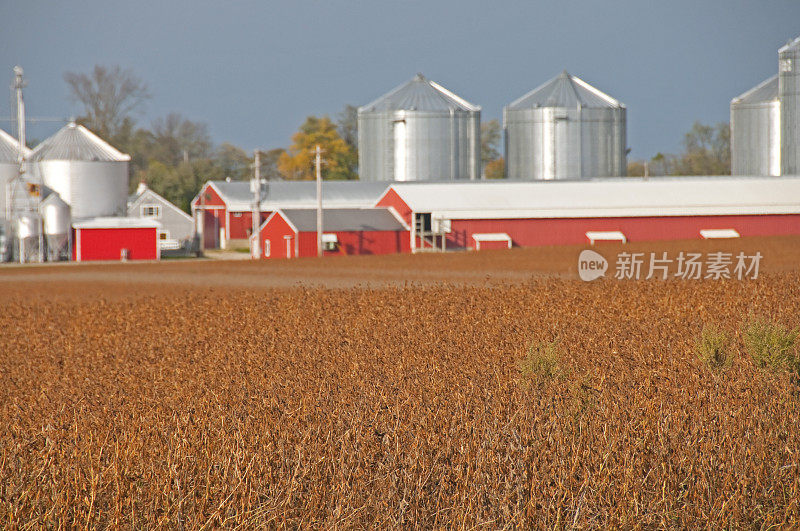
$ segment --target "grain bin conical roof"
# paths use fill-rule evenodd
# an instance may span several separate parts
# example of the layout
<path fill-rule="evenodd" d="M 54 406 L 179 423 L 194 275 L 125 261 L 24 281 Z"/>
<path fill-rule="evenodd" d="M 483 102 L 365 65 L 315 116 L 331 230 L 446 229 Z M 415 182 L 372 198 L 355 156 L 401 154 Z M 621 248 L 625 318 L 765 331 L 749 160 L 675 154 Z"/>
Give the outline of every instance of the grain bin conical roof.
<path fill-rule="evenodd" d="M 0 163 L 18 163 L 18 158 L 19 144 L 17 140 L 0 128 Z M 26 158 L 31 152 L 31 150 L 26 147 L 25 152 Z"/>
<path fill-rule="evenodd" d="M 776 74 L 749 90 L 733 99 L 731 104 L 753 104 L 774 101 L 778 99 L 778 94 L 779 86 L 778 75 Z"/>
<path fill-rule="evenodd" d="M 67 125 L 35 148 L 30 158 L 35 161 L 56 160 L 113 162 L 130 161 L 130 156 L 119 151 L 83 126 L 72 123 Z"/>
<path fill-rule="evenodd" d="M 785 45 L 778 50 L 779 54 L 780 53 L 791 50 L 795 50 L 800 49 L 800 35 L 798 37 L 790 41 Z"/>
<path fill-rule="evenodd" d="M 617 108 L 624 107 L 624 104 L 595 88 L 579 78 L 569 74 L 565 69 L 562 73 L 511 103 L 507 108 L 513 110 L 543 107 L 554 107 Z"/>
<path fill-rule="evenodd" d="M 435 82 L 425 78 L 422 74 L 417 74 L 413 79 L 359 109 L 360 112 L 408 110 L 428 112 L 448 112 L 452 109 L 475 112 L 481 110 L 480 106 L 470 103 L 451 92 Z"/>

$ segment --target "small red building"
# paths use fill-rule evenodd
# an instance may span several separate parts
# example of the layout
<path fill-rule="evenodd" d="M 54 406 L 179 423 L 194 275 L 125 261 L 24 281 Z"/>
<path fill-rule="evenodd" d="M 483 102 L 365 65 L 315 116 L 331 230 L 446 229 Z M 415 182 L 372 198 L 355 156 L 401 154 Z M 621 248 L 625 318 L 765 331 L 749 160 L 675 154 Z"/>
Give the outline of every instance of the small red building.
<path fill-rule="evenodd" d="M 248 181 L 207 181 L 192 202 L 191 207 L 197 233 L 202 235 L 205 249 L 247 246 L 252 230 L 253 192 Z M 317 202 L 315 181 L 265 181 L 261 192 L 260 219 L 261 224 L 273 212 L 279 209 L 291 209 L 314 208 Z M 372 208 L 389 183 L 352 181 L 325 181 L 322 185 L 324 208 Z"/>
<path fill-rule="evenodd" d="M 324 255 L 372 255 L 402 253 L 410 251 L 409 229 L 392 208 L 366 208 L 364 209 L 327 209 L 323 211 L 323 237 Z M 316 209 L 279 209 L 270 215 L 260 228 L 259 234 L 262 258 L 288 258 L 317 256 Z"/>
<path fill-rule="evenodd" d="M 73 223 L 73 243 L 72 260 L 79 262 L 83 261 L 116 260 L 160 260 L 159 232 L 161 224 L 151 219 L 114 217 L 115 218 L 97 218 Z"/>

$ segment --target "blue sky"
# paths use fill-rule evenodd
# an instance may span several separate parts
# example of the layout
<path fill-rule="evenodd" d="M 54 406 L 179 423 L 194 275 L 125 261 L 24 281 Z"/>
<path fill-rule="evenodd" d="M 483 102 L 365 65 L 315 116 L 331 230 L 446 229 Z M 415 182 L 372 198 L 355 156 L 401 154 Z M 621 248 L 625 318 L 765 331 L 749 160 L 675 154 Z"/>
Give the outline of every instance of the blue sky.
<path fill-rule="evenodd" d="M 483 108 L 482 120 L 501 118 L 503 106 L 565 69 L 625 103 L 628 108 L 628 143 L 634 158 L 681 150 L 682 137 L 696 119 L 709 124 L 729 120 L 729 100 L 777 72 L 777 48 L 800 33 L 800 0 L 554 1 L 422 1 L 418 0 L 238 1 L 75 1 L 1 0 L 0 79 L 11 80 L 13 65 L 23 65 L 28 79 L 26 102 L 30 117 L 68 117 L 79 113 L 79 107 L 70 101 L 62 76 L 65 71 L 89 71 L 96 63 L 130 68 L 147 83 L 153 97 L 136 117 L 141 126 L 173 110 L 208 125 L 215 142 L 229 141 L 246 149 L 284 147 L 308 114 L 337 114 L 345 104 L 363 105 L 420 72 Z M 43 139 L 60 125 L 46 122 L 30 125 L 30 136 Z M 0 117 L 12 114 L 8 98 L 0 98 Z M 4 121 L 0 126 L 11 131 L 14 125 Z"/>

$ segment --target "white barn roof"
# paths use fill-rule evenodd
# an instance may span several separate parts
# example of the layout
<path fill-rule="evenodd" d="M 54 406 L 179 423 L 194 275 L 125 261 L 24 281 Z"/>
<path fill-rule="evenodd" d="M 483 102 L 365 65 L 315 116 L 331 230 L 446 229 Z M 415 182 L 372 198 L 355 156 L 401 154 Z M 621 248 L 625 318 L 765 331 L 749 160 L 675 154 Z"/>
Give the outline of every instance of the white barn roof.
<path fill-rule="evenodd" d="M 704 176 L 700 177 L 620 178 L 567 181 L 496 181 L 436 183 L 395 183 L 390 186 L 414 212 L 431 212 L 436 217 L 447 219 L 559 218 L 582 217 L 621 217 L 762 214 L 800 214 L 800 176 L 784 177 L 752 177 Z"/>
<path fill-rule="evenodd" d="M 364 208 L 373 207 L 390 183 L 382 182 L 348 181 L 325 181 L 322 186 L 324 208 Z M 262 194 L 261 210 L 268 210 L 299 208 L 310 208 L 316 206 L 316 181 L 271 181 L 266 183 L 265 190 Z M 231 211 L 248 211 L 252 209 L 253 197 L 249 181 L 210 181 L 210 185 L 218 192 Z"/>

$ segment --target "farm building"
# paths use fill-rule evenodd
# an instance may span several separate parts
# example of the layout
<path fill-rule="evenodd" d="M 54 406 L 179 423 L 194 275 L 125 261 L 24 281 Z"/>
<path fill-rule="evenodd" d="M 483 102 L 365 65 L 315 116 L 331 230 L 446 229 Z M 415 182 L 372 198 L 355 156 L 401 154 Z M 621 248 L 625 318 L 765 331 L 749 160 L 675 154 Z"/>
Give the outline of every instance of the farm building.
<path fill-rule="evenodd" d="M 513 245 L 524 246 L 578 244 L 605 239 L 636 241 L 690 239 L 723 234 L 747 236 L 800 234 L 800 177 L 687 177 L 594 179 L 590 180 L 537 182 L 512 181 L 448 183 L 393 183 L 375 205 L 395 208 L 416 236 L 409 241 L 412 250 L 471 249 Z"/>
<path fill-rule="evenodd" d="M 194 224 L 191 217 L 175 205 L 149 188 L 145 183 L 140 183 L 135 193 L 130 196 L 128 200 L 127 213 L 129 218 L 139 218 L 156 220 L 162 225 L 159 234 L 160 244 L 162 251 L 180 249 L 193 239 L 194 231 Z"/>
<path fill-rule="evenodd" d="M 480 149 L 480 106 L 472 104 L 435 82 L 418 73 L 414 78 L 372 102 L 358 108 L 358 146 L 360 179 L 370 181 L 473 180 L 481 177 Z"/>
<path fill-rule="evenodd" d="M 581 79 L 564 71 L 559 75 L 516 100 L 504 108 L 503 119 L 505 134 L 505 156 L 508 178 L 516 179 L 554 180 L 625 176 L 626 172 L 626 108 L 624 104 L 590 85 Z"/>
<path fill-rule="evenodd" d="M 159 232 L 161 228 L 161 224 L 152 219 L 142 219 L 117 217 L 97 218 L 73 223 L 73 260 L 78 262 L 85 261 L 110 260 L 156 260 L 160 258 Z"/>
<path fill-rule="evenodd" d="M 348 209 L 327 209 L 323 211 L 324 232 L 323 237 L 324 255 L 370 255 L 402 253 L 410 251 L 409 228 L 391 208 L 350 208 Z M 317 213 L 315 209 L 278 209 L 271 214 L 262 225 L 259 230 L 262 258 L 279 258 L 312 257 L 317 256 Z"/>
<path fill-rule="evenodd" d="M 192 201 L 191 206 L 198 234 L 202 235 L 204 248 L 229 248 L 239 246 L 248 247 L 252 224 L 253 194 L 250 188 L 250 183 L 243 181 L 208 181 Z M 273 212 L 278 209 L 316 208 L 316 184 L 312 181 L 279 181 L 277 182 L 266 182 L 261 194 L 261 219 L 262 223 Z M 351 181 L 326 181 L 323 185 L 323 202 L 325 208 L 372 208 L 387 187 L 387 183 Z"/>
<path fill-rule="evenodd" d="M 73 122 L 65 126 L 34 149 L 30 157 L 36 171 L 40 173 L 43 184 L 57 192 L 66 203 L 71 206 L 73 219 L 83 219 L 106 216 L 125 216 L 128 185 L 128 166 L 130 156 L 119 151 L 84 127 Z"/>

